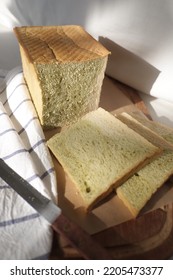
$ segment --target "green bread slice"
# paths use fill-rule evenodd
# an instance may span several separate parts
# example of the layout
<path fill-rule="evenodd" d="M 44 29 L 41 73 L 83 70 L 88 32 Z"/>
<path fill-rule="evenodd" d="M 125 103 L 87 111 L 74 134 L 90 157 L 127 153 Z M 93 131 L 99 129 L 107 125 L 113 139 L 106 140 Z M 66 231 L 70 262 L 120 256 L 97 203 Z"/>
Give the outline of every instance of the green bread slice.
<path fill-rule="evenodd" d="M 170 178 L 173 173 L 173 151 L 167 147 L 169 147 L 166 143 L 168 140 L 171 145 L 173 144 L 173 129 L 160 124 L 149 120 L 145 118 L 140 114 L 136 112 L 129 115 L 124 113 L 122 118 L 121 116 L 120 119 L 129 124 L 131 128 L 134 126 L 135 131 L 137 127 L 136 125 L 138 121 L 141 124 L 140 129 L 142 132 L 142 125 L 144 129 L 143 133 L 146 134 L 147 129 L 153 133 L 157 133 L 155 138 L 155 142 L 158 144 L 159 139 L 161 138 L 161 145 L 163 149 L 164 139 L 165 141 L 165 148 L 160 156 L 147 165 L 136 173 L 119 187 L 118 187 L 116 191 L 118 196 L 124 203 L 128 208 L 135 218 L 137 216 L 156 191 Z M 154 144 L 154 138 L 153 136 L 152 141 Z M 132 120 L 134 116 L 134 121 Z"/>
<path fill-rule="evenodd" d="M 55 135 L 47 142 L 49 148 L 61 164 L 68 175 L 74 183 L 79 194 L 83 200 L 86 210 L 90 210 L 95 206 L 97 202 L 101 200 L 109 194 L 113 189 L 113 188 L 118 186 L 148 162 L 162 151 L 150 143 L 144 138 L 135 132 L 102 108 L 96 110 L 87 114 L 77 122 L 62 132 Z"/>

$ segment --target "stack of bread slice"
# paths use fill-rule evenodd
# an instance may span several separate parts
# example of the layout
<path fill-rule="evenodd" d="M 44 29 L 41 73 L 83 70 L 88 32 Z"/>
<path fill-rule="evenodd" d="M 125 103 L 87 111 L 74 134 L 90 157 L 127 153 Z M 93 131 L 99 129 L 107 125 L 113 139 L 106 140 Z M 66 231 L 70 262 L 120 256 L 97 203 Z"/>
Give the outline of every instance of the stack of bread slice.
<path fill-rule="evenodd" d="M 109 193 L 126 183 L 131 178 L 136 178 L 142 168 L 152 162 L 161 155 L 165 156 L 163 152 L 164 143 L 169 146 L 167 150 L 173 149 L 173 145 L 168 145 L 167 141 L 160 137 L 161 145 L 155 145 L 139 134 L 110 113 L 99 107 L 98 109 L 87 114 L 75 123 L 68 127 L 63 131 L 58 133 L 48 140 L 47 144 L 50 149 L 62 166 L 64 170 L 75 184 L 77 193 L 80 195 L 83 200 L 83 204 L 86 210 L 91 210 L 98 202 L 103 200 Z M 148 191 L 142 190 L 143 194 L 148 196 Z M 118 193 L 122 199 L 120 188 Z M 148 200 L 148 197 L 144 200 Z"/>
<path fill-rule="evenodd" d="M 116 190 L 118 196 L 124 203 L 135 217 L 137 216 L 156 191 L 170 178 L 173 173 L 173 152 L 172 148 L 173 142 L 173 129 L 156 122 L 151 121 L 144 117 L 141 113 L 136 112 L 130 114 L 124 113 L 118 116 L 118 118 L 140 134 L 144 136 L 158 146 L 162 146 L 163 152 L 158 158 L 154 160 L 137 172 L 129 179 L 119 187 Z"/>

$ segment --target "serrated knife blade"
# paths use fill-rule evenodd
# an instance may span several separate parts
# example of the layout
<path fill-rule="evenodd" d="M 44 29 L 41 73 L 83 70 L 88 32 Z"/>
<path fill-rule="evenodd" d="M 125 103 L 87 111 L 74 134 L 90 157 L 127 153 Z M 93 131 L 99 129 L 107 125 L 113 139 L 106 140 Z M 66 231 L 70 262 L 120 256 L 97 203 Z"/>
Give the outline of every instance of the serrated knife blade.
<path fill-rule="evenodd" d="M 91 259 L 95 260 L 108 259 L 112 259 L 107 250 L 94 240 L 95 239 L 91 236 L 80 227 L 76 224 L 71 221 L 66 217 L 62 213 L 61 209 L 55 204 L 50 200 L 44 196 L 18 174 L 10 167 L 7 165 L 3 159 L 0 159 L 0 177 L 11 187 L 27 202 L 42 216 L 48 221 L 55 232 L 64 236 L 68 240 L 71 245 L 76 248 L 84 259 Z"/>

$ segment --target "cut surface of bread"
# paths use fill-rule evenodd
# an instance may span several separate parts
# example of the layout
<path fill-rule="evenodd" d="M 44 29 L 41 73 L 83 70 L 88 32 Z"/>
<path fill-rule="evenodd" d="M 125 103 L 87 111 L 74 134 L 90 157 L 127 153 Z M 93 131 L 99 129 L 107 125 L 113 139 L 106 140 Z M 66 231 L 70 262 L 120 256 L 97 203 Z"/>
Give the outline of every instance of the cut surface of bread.
<path fill-rule="evenodd" d="M 112 191 L 113 187 L 112 185 L 117 186 L 132 175 L 137 170 L 142 166 L 150 161 L 156 155 L 161 152 L 160 149 L 154 146 L 141 136 L 129 128 L 123 123 L 112 115 L 103 109 L 101 108 L 87 114 L 77 122 L 65 130 L 49 139 L 47 143 L 49 148 L 61 164 L 66 172 L 74 183 L 83 200 L 86 209 L 91 210 L 94 205 Z"/>
<path fill-rule="evenodd" d="M 17 37 L 19 43 L 22 62 L 24 75 L 26 81 L 34 104 L 38 114 L 41 123 L 44 128 L 60 127 L 69 124 L 89 112 L 98 108 L 100 97 L 101 88 L 104 76 L 108 55 L 110 52 L 84 30 L 81 26 L 73 25 L 66 25 L 64 26 L 38 26 L 16 27 L 14 31 Z"/>
<path fill-rule="evenodd" d="M 160 156 L 144 167 L 136 173 L 119 187 L 116 190 L 118 196 L 124 203 L 135 217 L 137 216 L 146 204 L 151 198 L 154 193 L 168 180 L 173 173 L 173 151 L 166 148 Z M 144 124 L 166 140 L 173 144 L 173 130 L 170 128 L 154 122 L 146 119 L 140 115 L 136 113 L 132 115 L 140 120 L 144 127 Z"/>

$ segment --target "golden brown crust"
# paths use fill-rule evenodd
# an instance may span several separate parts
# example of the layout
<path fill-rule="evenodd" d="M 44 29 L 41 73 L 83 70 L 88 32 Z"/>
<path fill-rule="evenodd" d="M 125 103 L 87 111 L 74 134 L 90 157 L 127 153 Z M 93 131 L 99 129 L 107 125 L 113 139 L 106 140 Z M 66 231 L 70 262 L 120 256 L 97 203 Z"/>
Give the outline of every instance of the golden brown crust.
<path fill-rule="evenodd" d="M 54 63 L 58 62 L 61 63 L 87 61 L 107 56 L 110 52 L 89 34 L 80 26 L 74 25 L 65 25 L 63 26 L 31 26 L 15 27 L 14 31 L 18 39 L 19 43 L 24 49 L 28 56 L 30 61 L 34 63 Z"/>

